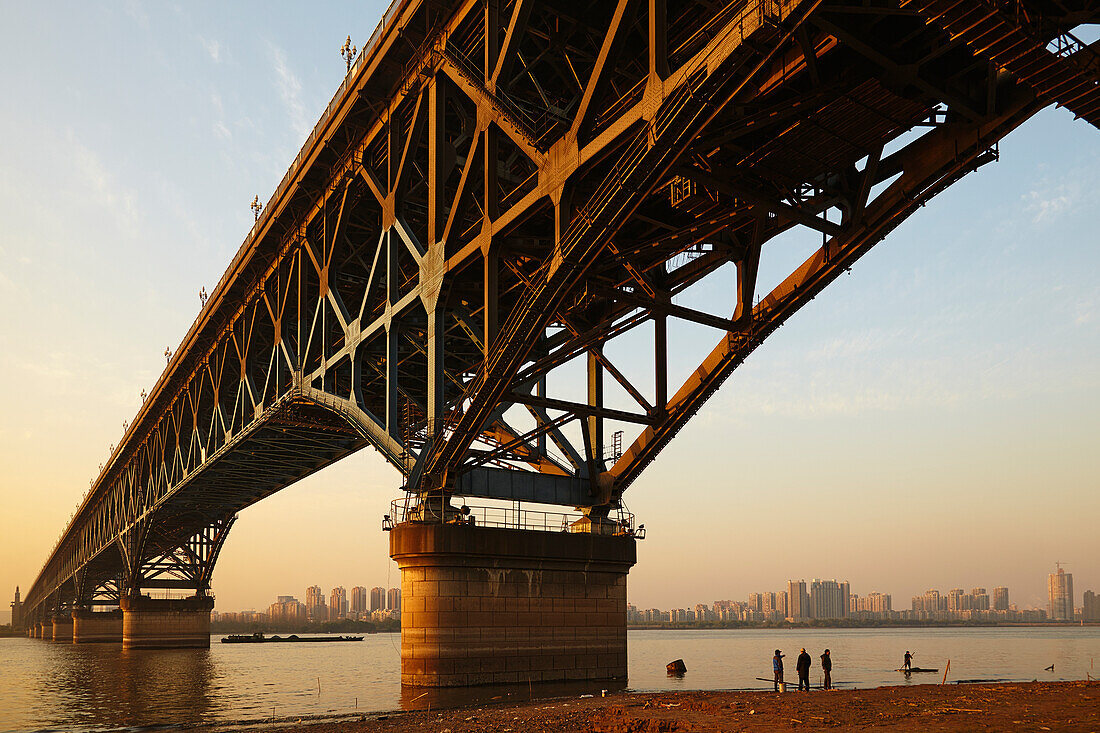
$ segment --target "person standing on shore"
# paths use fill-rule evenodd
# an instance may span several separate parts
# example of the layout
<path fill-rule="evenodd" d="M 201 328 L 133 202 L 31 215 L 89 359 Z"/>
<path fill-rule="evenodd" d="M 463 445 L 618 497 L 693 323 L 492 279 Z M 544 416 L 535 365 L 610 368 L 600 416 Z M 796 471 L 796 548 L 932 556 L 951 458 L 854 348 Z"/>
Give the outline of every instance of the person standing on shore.
<path fill-rule="evenodd" d="M 831 679 L 832 662 L 829 649 L 826 649 L 821 656 L 821 663 L 824 675 L 823 689 L 827 690 L 832 690 Z"/>
<path fill-rule="evenodd" d="M 783 683 L 783 674 L 784 670 L 783 665 L 783 655 L 779 649 L 776 649 L 773 659 L 774 689 L 778 693 L 780 684 Z"/>
<path fill-rule="evenodd" d="M 904 656 L 903 670 L 907 671 L 911 671 L 912 661 L 912 656 L 911 652 L 907 650 Z"/>
<path fill-rule="evenodd" d="M 798 677 L 798 688 L 800 691 L 804 689 L 810 691 L 809 678 L 809 674 L 811 663 L 811 657 L 803 647 L 800 654 L 797 659 L 796 665 L 796 669 Z"/>

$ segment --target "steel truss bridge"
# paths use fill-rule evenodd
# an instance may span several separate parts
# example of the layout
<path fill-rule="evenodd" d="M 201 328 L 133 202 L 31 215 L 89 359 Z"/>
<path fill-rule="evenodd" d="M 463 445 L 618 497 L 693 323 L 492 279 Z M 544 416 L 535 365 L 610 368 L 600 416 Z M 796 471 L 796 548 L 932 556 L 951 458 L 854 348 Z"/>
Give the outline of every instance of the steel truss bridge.
<path fill-rule="evenodd" d="M 1071 32 L 1100 18 L 1096 0 L 395 0 L 51 553 L 26 599 L 27 618 L 104 603 L 151 588 L 184 588 L 205 595 L 219 550 L 239 510 L 370 444 L 401 472 L 411 495 L 519 499 L 606 512 L 733 371 L 778 327 L 931 198 L 998 157 L 998 141 L 1048 104 L 1063 106 L 1094 125 L 1100 124 L 1100 56 Z M 797 226 L 821 233 L 823 245 L 770 292 L 756 292 L 758 266 L 770 240 Z M 669 383 L 667 332 L 685 322 L 712 328 L 716 344 L 682 384 Z M 676 304 L 676 295 L 728 265 L 736 268 L 736 285 L 718 314 Z M 615 363 L 606 346 L 626 336 L 643 356 Z"/>

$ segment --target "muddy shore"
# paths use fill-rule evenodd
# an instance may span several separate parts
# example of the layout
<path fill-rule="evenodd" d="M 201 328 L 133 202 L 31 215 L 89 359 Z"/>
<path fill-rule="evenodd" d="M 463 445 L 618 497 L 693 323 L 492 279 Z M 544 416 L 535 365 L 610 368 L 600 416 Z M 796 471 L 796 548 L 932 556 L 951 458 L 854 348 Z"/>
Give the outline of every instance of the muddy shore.
<path fill-rule="evenodd" d="M 1049 731 L 1100 732 L 1100 682 L 1084 682 L 893 686 L 861 690 L 779 694 L 763 692 L 713 691 L 661 693 L 615 693 L 605 698 L 587 697 L 474 706 L 436 711 L 401 712 L 317 722 L 281 721 L 196 729 L 201 731 L 292 730 L 313 733 L 403 733 L 407 731 L 433 731 L 437 733 L 588 731 L 595 733 L 633 733 L 675 731 L 737 731 L 758 732 L 796 729 L 842 731 L 856 730 L 927 731 Z"/>

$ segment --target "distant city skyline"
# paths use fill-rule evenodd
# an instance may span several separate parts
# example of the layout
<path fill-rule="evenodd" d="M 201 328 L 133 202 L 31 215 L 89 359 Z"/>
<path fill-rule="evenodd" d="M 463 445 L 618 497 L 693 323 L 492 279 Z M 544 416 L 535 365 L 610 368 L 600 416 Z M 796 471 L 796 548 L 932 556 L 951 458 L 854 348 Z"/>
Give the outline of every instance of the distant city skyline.
<path fill-rule="evenodd" d="M 1082 594 L 1082 605 L 1076 605 L 1072 576 L 1059 566 L 1057 571 L 1048 575 L 1049 603 L 1047 609 L 1034 605 L 1025 608 L 1012 601 L 1008 586 L 995 586 L 990 593 L 985 587 L 955 588 L 942 592 L 936 587 L 911 597 L 908 609 L 895 607 L 893 595 L 875 590 L 863 596 L 851 592 L 851 583 L 834 579 L 794 579 L 786 581 L 785 590 L 749 593 L 746 601 L 720 600 L 675 605 L 671 608 L 647 608 L 630 602 L 629 611 L 632 623 L 670 622 L 709 620 L 728 621 L 781 621 L 799 622 L 840 619 L 942 621 L 952 620 L 1015 621 L 1100 621 L 1100 605 L 1094 592 L 1089 590 Z"/>
<path fill-rule="evenodd" d="M 1069 560 L 1077 588 L 1099 588 L 1100 456 L 1093 445 L 1100 430 L 1100 255 L 1094 227 L 1100 218 L 1100 141 L 1089 124 L 1052 107 L 1000 142 L 998 159 L 930 202 L 755 352 L 624 495 L 648 533 L 627 583 L 632 604 L 667 607 L 680 598 L 744 597 L 778 578 L 847 576 L 906 600 L 934 586 L 971 589 L 995 578 L 1022 605 L 1046 606 L 1049 590 L 1043 581 L 1057 559 Z M 10 38 L 0 49 L 0 93 L 7 102 L 0 124 L 0 308 L 19 315 L 0 326 L 0 589 L 27 591 L 89 483 L 165 366 L 164 348 L 175 350 L 200 309 L 199 289 L 212 292 L 254 220 L 249 201 L 268 198 L 347 71 L 337 51 L 347 35 L 366 40 L 384 11 L 384 1 L 269 7 L 262 4 L 10 4 L 4 11 Z M 379 521 L 400 491 L 401 477 L 368 448 L 242 511 L 220 554 L 212 588 L 220 608 L 262 607 L 288 588 L 335 587 L 345 578 L 399 578 Z M 769 288 L 821 242 L 818 234 L 769 241 L 760 263 L 760 288 Z M 705 328 L 688 325 L 669 330 L 669 369 L 682 378 L 714 340 Z M 677 304 L 708 309 L 727 295 L 737 275 L 677 295 Z M 626 346 L 610 358 L 625 365 L 642 358 Z M 621 407 L 630 397 L 608 391 L 608 406 Z"/>
<path fill-rule="evenodd" d="M 375 620 L 400 619 L 401 605 L 401 588 L 385 588 L 378 586 L 370 589 L 369 594 L 364 586 L 353 586 L 350 597 L 345 586 L 335 586 L 329 591 L 327 604 L 325 595 L 320 586 L 312 585 L 306 588 L 304 604 L 293 595 L 280 595 L 262 611 L 253 608 L 228 610 L 214 606 L 213 620 L 231 621 L 322 622 L 345 620 Z"/>

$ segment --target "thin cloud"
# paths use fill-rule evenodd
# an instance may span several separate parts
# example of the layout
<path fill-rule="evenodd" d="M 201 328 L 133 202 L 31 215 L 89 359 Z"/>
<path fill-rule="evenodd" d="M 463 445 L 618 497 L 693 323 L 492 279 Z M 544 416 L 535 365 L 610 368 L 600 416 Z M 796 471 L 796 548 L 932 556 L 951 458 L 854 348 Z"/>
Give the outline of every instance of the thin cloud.
<path fill-rule="evenodd" d="M 302 84 L 298 77 L 289 67 L 284 51 L 276 45 L 270 44 L 276 78 L 276 85 L 283 103 L 287 109 L 295 132 L 303 137 L 308 133 L 310 126 L 301 96 L 302 92 Z"/>
<path fill-rule="evenodd" d="M 131 236 L 136 234 L 140 224 L 140 215 L 134 194 L 117 183 L 95 152 L 76 141 L 74 134 L 69 129 L 67 137 L 72 150 L 71 159 L 76 177 L 84 183 L 91 192 L 91 200 L 99 204 L 113 215 L 120 230 Z"/>
<path fill-rule="evenodd" d="M 1068 190 L 1063 184 L 1053 191 L 1032 191 L 1024 197 L 1026 210 L 1031 216 L 1032 223 L 1037 224 L 1055 218 L 1069 210 L 1073 207 L 1075 200 L 1073 193 Z"/>
<path fill-rule="evenodd" d="M 198 40 L 210 58 L 215 63 L 221 63 L 221 51 L 220 44 L 217 40 L 209 39 L 200 36 Z"/>

